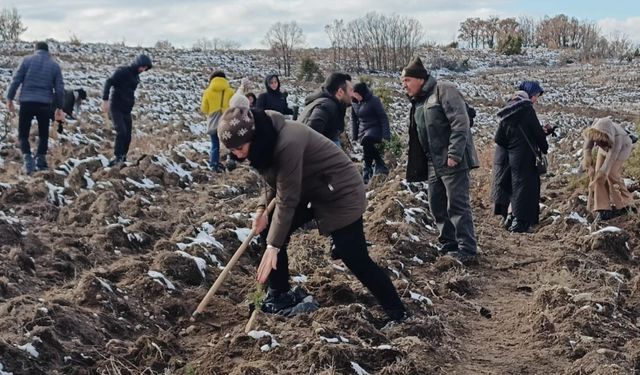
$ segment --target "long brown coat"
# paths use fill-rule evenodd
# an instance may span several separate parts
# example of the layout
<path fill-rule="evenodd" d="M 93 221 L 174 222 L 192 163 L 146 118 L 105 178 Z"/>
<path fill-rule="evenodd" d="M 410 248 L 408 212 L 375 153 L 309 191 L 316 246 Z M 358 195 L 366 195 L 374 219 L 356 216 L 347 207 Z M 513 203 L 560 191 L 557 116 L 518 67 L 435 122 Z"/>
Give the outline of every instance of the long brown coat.
<path fill-rule="evenodd" d="M 261 198 L 260 205 L 264 205 L 275 196 L 276 205 L 267 239 L 267 243 L 278 248 L 282 246 L 290 229 L 295 210 L 301 204 L 305 205 L 309 204 L 317 220 L 320 233 L 326 234 L 349 225 L 361 217 L 366 207 L 366 200 L 363 180 L 355 166 L 342 150 L 327 138 L 309 127 L 295 121 L 285 120 L 284 116 L 274 111 L 265 111 L 269 116 L 278 135 L 274 152 L 274 164 L 263 176 L 269 188 Z"/>

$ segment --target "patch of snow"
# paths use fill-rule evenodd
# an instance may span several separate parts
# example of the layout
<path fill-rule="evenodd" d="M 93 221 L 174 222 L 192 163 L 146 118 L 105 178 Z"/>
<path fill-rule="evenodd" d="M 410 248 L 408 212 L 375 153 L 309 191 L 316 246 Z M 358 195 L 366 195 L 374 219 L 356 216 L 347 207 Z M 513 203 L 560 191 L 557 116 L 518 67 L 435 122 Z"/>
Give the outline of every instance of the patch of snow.
<path fill-rule="evenodd" d="M 165 287 L 170 290 L 176 290 L 175 285 L 169 280 L 161 273 L 157 271 L 149 270 L 147 274 L 150 277 Z"/>
<path fill-rule="evenodd" d="M 308 281 L 308 277 L 306 275 L 302 275 L 302 274 L 298 276 L 294 276 L 291 278 L 293 282 L 298 283 L 305 283 Z"/>
<path fill-rule="evenodd" d="M 421 294 L 410 291 L 410 296 L 411 298 L 420 302 L 426 302 L 427 305 L 432 306 L 433 304 L 431 300 L 429 298 L 422 295 Z"/>
<path fill-rule="evenodd" d="M 594 234 L 598 234 L 608 232 L 619 232 L 623 230 L 619 228 L 614 226 L 607 226 L 593 233 Z"/>
<path fill-rule="evenodd" d="M 198 232 L 195 238 L 189 237 L 192 241 L 191 243 L 177 243 L 177 245 L 180 250 L 184 250 L 192 246 L 197 245 L 212 245 L 217 248 L 222 250 L 225 247 L 210 234 L 214 229 L 212 225 L 206 222 L 202 224 L 202 230 Z"/>
<path fill-rule="evenodd" d="M 192 255 L 180 250 L 176 251 L 176 253 L 177 253 L 183 257 L 191 259 L 195 261 L 197 265 L 203 279 L 207 278 L 206 277 L 206 263 L 205 259 L 198 257 Z"/>
<path fill-rule="evenodd" d="M 99 282 L 102 288 L 112 293 L 114 293 L 114 292 L 109 282 L 106 280 L 100 277 L 96 277 L 96 278 Z"/>
<path fill-rule="evenodd" d="M 0 363 L 0 375 L 13 375 L 13 373 L 11 372 L 4 371 L 4 367 L 2 363 Z"/>
<path fill-rule="evenodd" d="M 133 243 L 134 242 L 142 243 L 145 242 L 144 234 L 142 233 L 127 233 L 127 237 L 129 241 L 129 242 Z"/>
<path fill-rule="evenodd" d="M 370 375 L 367 371 L 362 368 L 359 364 L 353 361 L 350 362 L 352 368 L 355 372 L 358 375 Z"/>
<path fill-rule="evenodd" d="M 587 219 L 583 217 L 579 214 L 576 212 L 571 212 L 567 217 L 567 219 L 571 219 L 576 221 L 582 224 L 588 224 L 588 223 Z"/>
<path fill-rule="evenodd" d="M 28 343 L 26 344 L 21 346 L 17 346 L 17 348 L 22 350 L 26 352 L 30 355 L 35 358 L 39 358 L 39 354 L 37 350 L 33 345 L 32 343 Z"/>
<path fill-rule="evenodd" d="M 373 348 L 383 350 L 388 350 L 392 349 L 392 346 L 387 344 L 384 344 L 380 345 L 376 347 Z"/>
<path fill-rule="evenodd" d="M 186 177 L 189 181 L 193 181 L 193 177 L 191 172 L 185 170 L 179 165 L 173 161 L 168 159 L 165 155 L 155 155 L 155 159 L 157 159 L 152 162 L 155 164 L 161 166 L 170 173 L 177 174 L 181 179 Z"/>
<path fill-rule="evenodd" d="M 244 242 L 247 237 L 251 234 L 251 229 L 249 228 L 237 228 L 233 230 L 235 233 L 239 241 Z"/>
<path fill-rule="evenodd" d="M 64 187 L 60 187 L 52 184 L 45 180 L 45 184 L 48 189 L 48 201 L 53 204 L 59 206 L 64 206 L 68 202 L 65 198 L 62 193 L 64 191 Z"/>
<path fill-rule="evenodd" d="M 136 181 L 131 178 L 127 177 L 126 180 L 129 183 L 141 189 L 152 189 L 161 187 L 161 185 L 156 184 L 151 180 L 149 178 L 145 177 L 139 182 Z"/>
<path fill-rule="evenodd" d="M 420 237 L 416 235 L 409 233 L 409 237 L 412 242 L 420 242 Z"/>
<path fill-rule="evenodd" d="M 418 256 L 414 256 L 411 260 L 421 265 L 424 264 L 424 261 L 419 258 Z"/>
<path fill-rule="evenodd" d="M 416 207 L 412 207 L 410 208 L 405 208 L 404 211 L 404 219 L 406 223 L 411 224 L 417 224 L 417 222 L 414 216 L 418 214 L 424 214 L 426 210 Z"/>

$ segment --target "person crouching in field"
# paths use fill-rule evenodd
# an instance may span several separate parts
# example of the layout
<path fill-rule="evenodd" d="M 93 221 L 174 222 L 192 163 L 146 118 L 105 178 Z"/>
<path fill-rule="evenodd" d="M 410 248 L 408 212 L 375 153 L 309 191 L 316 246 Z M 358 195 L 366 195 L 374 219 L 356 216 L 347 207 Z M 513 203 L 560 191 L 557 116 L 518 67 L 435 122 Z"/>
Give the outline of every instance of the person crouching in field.
<path fill-rule="evenodd" d="M 583 131 L 584 142 L 583 147 L 583 167 L 588 173 L 590 181 L 589 186 L 589 197 L 593 197 L 593 204 L 592 209 L 596 212 L 596 220 L 607 220 L 626 213 L 633 200 L 631 193 L 627 189 L 622 177 L 623 164 L 630 156 L 633 148 L 630 136 L 620 125 L 615 123 L 609 118 L 601 118 L 595 120 L 593 124 Z M 592 150 L 596 145 L 598 149 L 597 156 L 594 167 L 593 163 Z"/>
<path fill-rule="evenodd" d="M 362 215 L 366 207 L 366 201 L 364 185 L 356 167 L 344 152 L 323 135 L 297 121 L 285 120 L 285 116 L 275 111 L 250 110 L 247 98 L 239 98 L 244 104 L 238 107 L 231 106 L 223 115 L 217 128 L 220 141 L 241 161 L 248 159 L 250 164 L 266 181 L 267 189 L 260 199 L 253 225 L 254 230 L 266 237 L 267 246 L 258 269 L 257 280 L 261 283 L 268 282 L 269 290 L 262 308 L 266 312 L 277 313 L 279 308 L 296 303 L 290 292 L 287 246 L 293 232 L 314 218 L 321 233 L 330 235 L 333 241 L 332 257 L 341 260 L 369 290 L 381 305 L 390 320 L 401 321 L 407 319 L 407 313 L 390 278 L 369 256 L 363 228 Z M 266 204 L 274 198 L 276 202 L 273 213 L 265 213 Z M 274 311 L 266 311 L 264 306 L 272 306 Z"/>

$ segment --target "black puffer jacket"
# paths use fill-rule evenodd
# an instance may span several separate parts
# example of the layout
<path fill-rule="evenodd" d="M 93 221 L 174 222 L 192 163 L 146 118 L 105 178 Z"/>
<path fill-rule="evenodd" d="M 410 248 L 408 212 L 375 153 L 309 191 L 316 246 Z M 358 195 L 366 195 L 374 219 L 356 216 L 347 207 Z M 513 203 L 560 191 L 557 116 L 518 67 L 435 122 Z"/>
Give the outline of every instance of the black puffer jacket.
<path fill-rule="evenodd" d="M 132 64 L 128 66 L 122 66 L 117 69 L 112 76 L 105 81 L 103 92 L 103 100 L 109 100 L 109 96 L 112 88 L 111 99 L 111 108 L 117 110 L 130 113 L 135 102 L 135 98 L 134 94 L 139 82 L 139 68 L 145 66 L 151 69 L 152 62 L 149 56 L 143 54 L 136 57 Z"/>
<path fill-rule="evenodd" d="M 366 136 L 376 138 L 380 140 L 384 139 L 389 140 L 390 136 L 389 120 L 380 99 L 367 89 L 362 101 L 353 103 L 351 115 L 352 135 L 353 140 L 361 139 Z"/>
<path fill-rule="evenodd" d="M 340 133 L 345 129 L 344 119 L 346 111 L 346 106 L 338 101 L 336 98 L 324 89 L 321 89 L 308 96 L 305 100 L 305 107 L 299 121 L 309 126 L 326 137 L 333 141 L 339 140 Z"/>
<path fill-rule="evenodd" d="M 260 94 L 257 99 L 255 106 L 257 110 L 273 110 L 285 115 L 293 115 L 293 110 L 288 107 L 285 95 L 280 90 L 280 83 L 278 75 L 268 75 L 265 79 L 266 92 Z M 269 85 L 269 81 L 274 77 L 278 82 L 278 86 L 276 90 L 272 90 Z"/>

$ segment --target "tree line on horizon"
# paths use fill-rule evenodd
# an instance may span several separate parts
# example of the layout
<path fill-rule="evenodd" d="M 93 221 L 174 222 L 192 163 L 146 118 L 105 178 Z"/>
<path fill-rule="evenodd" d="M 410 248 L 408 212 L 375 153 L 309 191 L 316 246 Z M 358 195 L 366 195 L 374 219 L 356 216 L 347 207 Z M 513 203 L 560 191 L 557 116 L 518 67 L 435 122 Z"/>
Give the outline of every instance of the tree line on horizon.
<path fill-rule="evenodd" d="M 501 18 L 494 16 L 483 19 L 475 17 L 466 19 L 460 23 L 456 40 L 447 46 L 457 48 L 462 41 L 470 49 L 492 49 L 504 54 L 521 54 L 523 47 L 534 48 L 564 49 L 576 51 L 580 59 L 585 60 L 597 58 L 631 58 L 640 56 L 640 52 L 626 35 L 618 33 L 605 38 L 595 22 L 585 21 L 562 14 L 551 17 L 547 16 L 539 20 L 526 16 L 515 18 Z M 331 58 L 334 68 L 358 72 L 398 70 L 407 64 L 419 48 L 430 44 L 424 42 L 425 31 L 420 21 L 412 17 L 369 12 L 363 16 L 346 22 L 342 19 L 334 19 L 323 28 L 330 41 Z M 295 22 L 274 22 L 265 35 L 263 41 L 270 51 L 281 74 L 290 77 L 295 60 L 304 60 L 301 51 L 305 46 L 305 38 L 302 28 Z M 17 41 L 26 29 L 17 8 L 3 8 L 0 12 L 0 41 Z M 199 38 L 193 45 L 193 49 L 207 51 L 224 51 L 241 49 L 241 44 L 235 40 L 220 38 Z M 169 40 L 158 40 L 154 47 L 160 49 L 170 49 L 174 47 Z M 71 36 L 71 44 L 81 44 L 80 40 L 75 34 Z"/>

